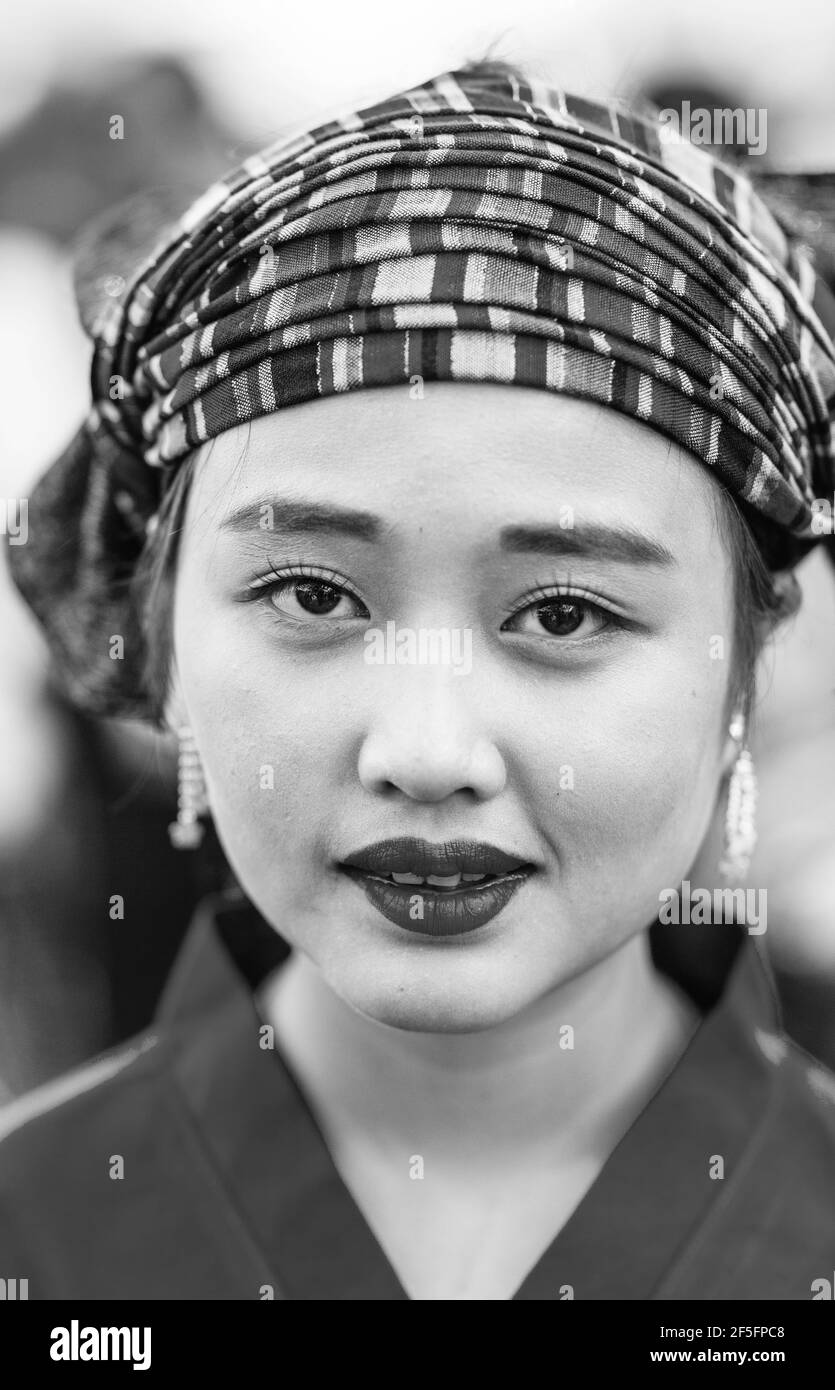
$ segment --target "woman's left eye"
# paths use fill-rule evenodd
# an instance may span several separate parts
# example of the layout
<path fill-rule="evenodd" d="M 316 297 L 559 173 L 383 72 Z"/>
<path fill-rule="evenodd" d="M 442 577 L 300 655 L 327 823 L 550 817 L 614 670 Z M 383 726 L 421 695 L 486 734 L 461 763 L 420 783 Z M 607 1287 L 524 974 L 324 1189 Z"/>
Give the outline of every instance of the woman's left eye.
<path fill-rule="evenodd" d="M 515 614 L 503 624 L 503 630 L 520 631 L 528 635 L 561 638 L 577 637 L 581 640 L 595 636 L 618 623 L 616 615 L 583 597 L 569 594 L 553 594 L 538 599 Z"/>

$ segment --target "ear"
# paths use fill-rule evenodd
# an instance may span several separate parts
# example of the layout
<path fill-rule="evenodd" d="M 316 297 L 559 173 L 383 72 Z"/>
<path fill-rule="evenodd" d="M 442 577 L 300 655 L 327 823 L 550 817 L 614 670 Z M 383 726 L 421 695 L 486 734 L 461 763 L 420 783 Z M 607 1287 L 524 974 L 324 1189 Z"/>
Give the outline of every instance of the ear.
<path fill-rule="evenodd" d="M 772 577 L 774 589 L 779 598 L 778 620 L 782 622 L 796 615 L 802 603 L 802 591 L 794 569 L 775 572 Z"/>

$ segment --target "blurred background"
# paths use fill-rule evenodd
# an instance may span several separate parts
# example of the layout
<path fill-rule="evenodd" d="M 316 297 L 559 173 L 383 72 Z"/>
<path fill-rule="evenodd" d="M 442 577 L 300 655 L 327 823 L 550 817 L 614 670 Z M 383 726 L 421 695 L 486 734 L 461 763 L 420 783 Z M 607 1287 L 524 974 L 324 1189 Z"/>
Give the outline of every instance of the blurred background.
<path fill-rule="evenodd" d="M 284 133 L 376 99 L 485 54 L 525 64 L 533 75 L 590 95 L 647 97 L 663 107 L 751 107 L 767 115 L 766 148 L 753 152 L 742 142 L 722 149 L 725 158 L 746 162 L 774 206 L 813 250 L 819 269 L 835 287 L 835 8 L 826 0 L 796 0 L 790 8 L 767 0 L 706 0 L 692 8 L 654 0 L 425 0 L 419 7 L 375 0 L 297 6 L 282 0 L 147 0 L 135 10 L 100 0 L 30 0 L 1 19 L 0 66 L 0 498 L 22 498 L 67 443 L 86 410 L 89 348 L 75 315 L 71 271 L 73 240 L 85 221 L 127 195 L 152 187 L 182 188 L 184 204 L 242 157 Z M 50 685 L 47 651 L 2 568 L 0 572 L 0 1104 L 144 1027 L 207 877 L 199 857 L 172 851 L 165 830 L 175 813 L 176 749 L 138 725 L 88 719 L 66 705 Z M 835 1067 L 835 569 L 820 552 L 800 566 L 805 605 L 766 663 L 754 750 L 760 776 L 760 843 L 749 881 L 769 891 L 768 947 L 778 975 L 788 1026 L 804 1047 Z M 126 901 L 124 920 L 110 920 L 106 904 L 117 891 Z M 123 119 L 123 139 L 110 138 L 116 115 Z"/>

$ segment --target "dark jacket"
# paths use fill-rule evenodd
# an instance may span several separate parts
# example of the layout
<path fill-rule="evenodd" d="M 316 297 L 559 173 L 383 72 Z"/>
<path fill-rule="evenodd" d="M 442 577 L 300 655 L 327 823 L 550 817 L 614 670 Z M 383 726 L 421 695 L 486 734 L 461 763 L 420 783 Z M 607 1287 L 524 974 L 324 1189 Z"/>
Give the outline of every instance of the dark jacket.
<path fill-rule="evenodd" d="M 0 1278 L 28 1279 L 29 1299 L 185 1299 L 402 1300 L 408 1297 L 344 1184 L 301 1092 L 278 1051 L 267 1048 L 252 990 L 286 955 L 289 948 L 245 899 L 215 896 L 201 902 L 152 1027 L 110 1053 L 0 1110 Z M 650 931 L 657 965 L 678 980 L 704 1011 L 704 1019 L 681 1058 L 613 1152 L 594 1184 L 513 1297 L 517 1300 L 814 1299 L 835 1275 L 835 1077 L 784 1036 L 770 976 L 757 941 L 738 933 L 717 952 L 709 927 L 690 933 L 690 966 L 671 951 L 673 927 Z"/>

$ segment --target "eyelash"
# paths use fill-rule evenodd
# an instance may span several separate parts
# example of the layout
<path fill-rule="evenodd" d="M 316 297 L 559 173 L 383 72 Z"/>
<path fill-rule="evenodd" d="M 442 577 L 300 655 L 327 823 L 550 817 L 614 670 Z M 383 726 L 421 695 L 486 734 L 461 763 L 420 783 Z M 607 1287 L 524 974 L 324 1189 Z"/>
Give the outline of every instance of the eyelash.
<path fill-rule="evenodd" d="M 522 615 L 528 610 L 548 603 L 573 602 L 605 619 L 604 627 L 590 638 L 580 638 L 577 642 L 588 642 L 611 635 L 613 630 L 628 629 L 632 626 L 626 619 L 598 602 L 586 590 L 552 579 L 536 585 L 521 602 L 505 608 L 502 626 L 513 617 Z M 270 559 L 270 570 L 250 583 L 244 600 L 268 602 L 275 593 L 296 579 L 318 580 L 365 607 L 341 575 L 335 571 L 299 562 L 278 568 Z M 334 625 L 344 620 L 331 620 Z M 311 616 L 311 623 L 317 620 Z"/>
<path fill-rule="evenodd" d="M 592 594 L 580 587 L 554 579 L 537 585 L 525 596 L 521 602 L 504 609 L 505 621 L 530 608 L 534 608 L 549 602 L 574 602 L 581 603 L 614 624 L 626 625 L 626 621 L 613 611 L 599 603 Z"/>
<path fill-rule="evenodd" d="M 316 580 L 341 592 L 358 603 L 362 602 L 353 592 L 345 579 L 335 571 L 302 563 L 290 564 L 280 568 L 270 559 L 270 570 L 251 582 L 244 597 L 246 601 L 267 599 L 279 589 L 290 584 L 293 580 L 306 579 Z"/>

